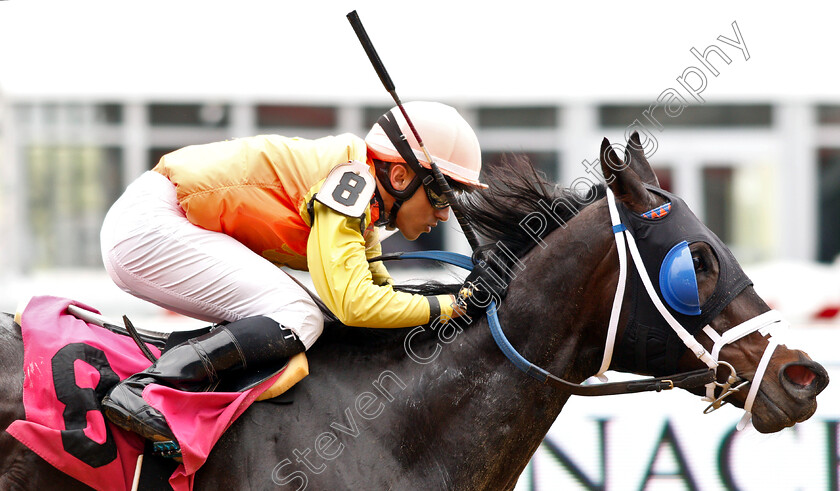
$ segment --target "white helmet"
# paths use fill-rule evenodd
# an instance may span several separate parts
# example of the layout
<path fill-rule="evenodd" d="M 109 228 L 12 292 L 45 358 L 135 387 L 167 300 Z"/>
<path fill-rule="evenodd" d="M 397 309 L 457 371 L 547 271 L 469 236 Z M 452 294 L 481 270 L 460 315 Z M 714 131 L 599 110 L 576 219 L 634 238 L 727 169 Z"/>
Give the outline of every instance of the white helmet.
<path fill-rule="evenodd" d="M 471 186 L 484 188 L 488 186 L 478 181 L 481 167 L 481 154 L 479 142 L 472 128 L 455 109 L 444 104 L 433 102 L 416 101 L 402 104 L 423 141 L 426 148 L 444 175 L 458 182 Z M 388 162 L 405 162 L 381 126 L 377 122 L 364 139 L 376 159 Z M 431 167 L 399 108 L 395 106 L 389 111 L 407 140 L 421 166 L 427 168 Z"/>

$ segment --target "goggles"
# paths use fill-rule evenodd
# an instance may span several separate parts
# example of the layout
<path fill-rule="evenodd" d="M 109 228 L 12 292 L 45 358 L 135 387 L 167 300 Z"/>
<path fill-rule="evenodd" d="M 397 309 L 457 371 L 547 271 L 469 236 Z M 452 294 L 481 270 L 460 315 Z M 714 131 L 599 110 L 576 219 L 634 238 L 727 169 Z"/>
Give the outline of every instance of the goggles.
<path fill-rule="evenodd" d="M 423 187 L 430 203 L 436 209 L 443 209 L 448 208 L 450 204 L 444 193 L 437 183 L 433 175 L 429 174 L 423 180 Z"/>

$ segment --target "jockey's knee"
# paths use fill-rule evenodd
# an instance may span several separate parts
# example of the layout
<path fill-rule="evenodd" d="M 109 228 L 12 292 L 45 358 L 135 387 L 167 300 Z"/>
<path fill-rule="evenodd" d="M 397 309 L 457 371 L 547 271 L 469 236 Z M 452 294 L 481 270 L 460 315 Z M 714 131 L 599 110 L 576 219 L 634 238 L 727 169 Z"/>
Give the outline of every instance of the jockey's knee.
<path fill-rule="evenodd" d="M 324 315 L 313 301 L 310 306 L 307 302 L 295 302 L 294 304 L 280 311 L 266 315 L 285 328 L 291 330 L 303 344 L 307 350 L 312 346 L 322 333 L 324 328 Z"/>

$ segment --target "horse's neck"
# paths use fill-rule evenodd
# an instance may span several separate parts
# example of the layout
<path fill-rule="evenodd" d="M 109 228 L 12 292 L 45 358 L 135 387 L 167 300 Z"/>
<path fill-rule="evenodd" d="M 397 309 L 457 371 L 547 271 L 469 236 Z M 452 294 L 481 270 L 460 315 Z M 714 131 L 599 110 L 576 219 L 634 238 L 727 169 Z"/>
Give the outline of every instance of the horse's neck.
<path fill-rule="evenodd" d="M 430 445 L 415 447 L 408 459 L 427 471 L 432 462 L 447 469 L 450 487 L 461 489 L 510 489 L 558 415 L 569 396 L 539 383 L 517 369 L 504 356 L 491 337 L 486 322 L 482 320 L 459 334 L 451 344 L 443 347 L 439 357 L 422 369 L 414 387 L 417 406 L 408 404 L 411 433 L 429 435 Z M 500 319 L 506 335 L 523 356 L 559 376 L 580 382 L 596 370 L 603 347 L 603 332 L 595 336 L 583 330 L 595 324 L 606 325 L 609 309 L 602 307 L 612 300 L 591 288 L 610 282 L 608 278 L 594 279 L 605 267 L 604 257 L 609 255 L 609 235 L 583 230 L 587 222 L 575 220 L 565 229 L 550 235 L 546 249 L 535 248 L 524 260 L 525 269 L 511 285 L 510 292 L 500 309 Z M 594 216 L 608 228 L 608 223 L 601 213 Z M 590 359 L 580 360 L 581 353 Z"/>

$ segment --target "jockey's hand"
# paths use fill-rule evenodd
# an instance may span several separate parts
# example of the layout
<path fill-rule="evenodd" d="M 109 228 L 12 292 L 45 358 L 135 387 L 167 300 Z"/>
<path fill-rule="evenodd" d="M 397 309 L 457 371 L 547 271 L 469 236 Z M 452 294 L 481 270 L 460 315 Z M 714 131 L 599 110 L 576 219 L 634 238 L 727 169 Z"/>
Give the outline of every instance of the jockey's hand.
<path fill-rule="evenodd" d="M 475 263 L 471 272 L 465 280 L 458 294 L 457 305 L 471 317 L 483 315 L 490 302 L 495 301 L 497 308 L 506 295 L 508 286 L 504 279 L 490 269 Z"/>

